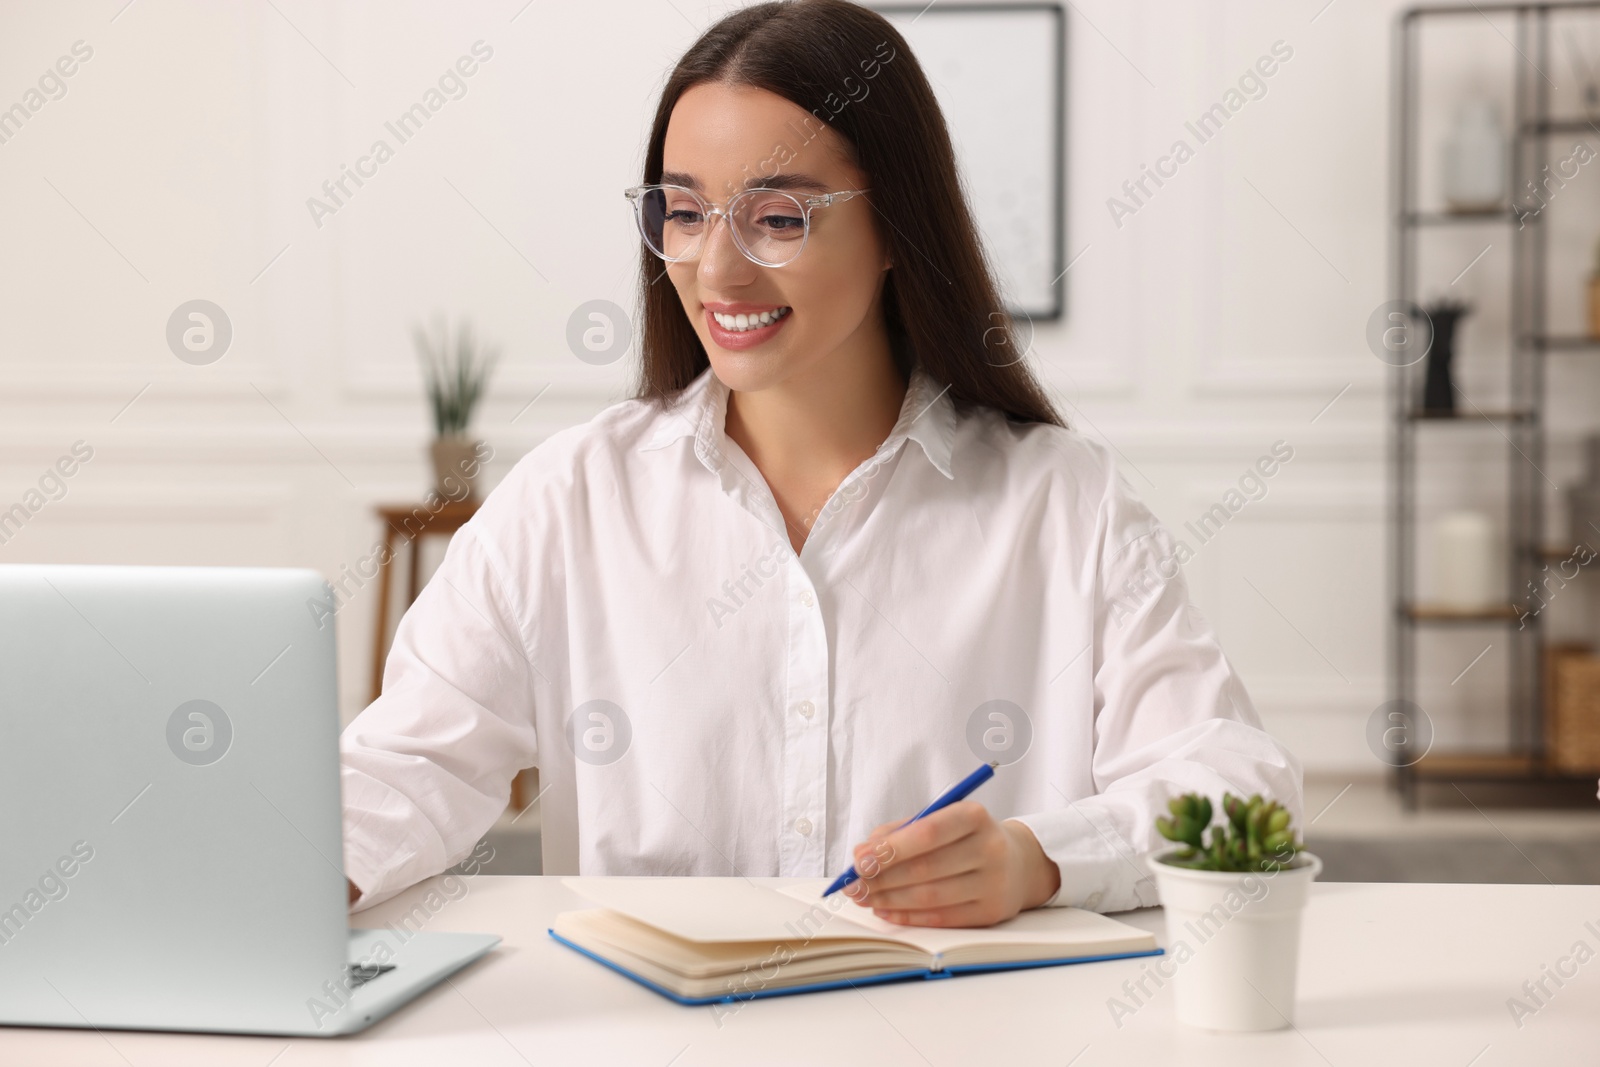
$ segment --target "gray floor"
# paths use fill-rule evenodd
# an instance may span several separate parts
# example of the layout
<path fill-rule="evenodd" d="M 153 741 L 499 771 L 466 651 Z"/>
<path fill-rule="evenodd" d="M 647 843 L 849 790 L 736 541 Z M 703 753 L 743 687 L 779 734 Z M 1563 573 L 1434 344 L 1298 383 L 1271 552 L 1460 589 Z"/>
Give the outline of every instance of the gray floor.
<path fill-rule="evenodd" d="M 1492 882 L 1507 883 L 1600 884 L 1600 837 L 1583 843 L 1564 841 L 1525 841 L 1445 839 L 1395 841 L 1318 837 L 1310 845 L 1325 865 L 1319 880 L 1339 882 Z M 495 854 L 479 873 L 503 875 L 541 874 L 541 862 L 538 835 L 495 832 L 488 835 Z"/>
<path fill-rule="evenodd" d="M 1355 780 L 1325 777 L 1306 780 L 1307 846 L 1324 861 L 1323 881 L 1336 881 L 1600 884 L 1600 801 L 1581 796 L 1576 807 L 1540 808 L 1495 805 L 1480 788 L 1442 791 L 1415 811 L 1403 810 L 1397 794 L 1382 780 Z"/>
<path fill-rule="evenodd" d="M 1325 864 L 1320 880 L 1338 882 L 1490 882 L 1507 883 L 1600 884 L 1600 837 L 1584 840 L 1511 840 L 1461 837 L 1396 840 L 1318 836 L 1311 841 L 1311 848 Z M 481 873 L 507 875 L 540 874 L 539 835 L 495 830 L 488 835 L 495 857 L 483 866 Z"/>
<path fill-rule="evenodd" d="M 1600 837 L 1588 839 L 1512 841 L 1500 838 L 1423 838 L 1407 840 L 1381 840 L 1335 837 L 1317 837 L 1309 845 L 1324 864 L 1320 881 L 1600 884 Z"/>
<path fill-rule="evenodd" d="M 492 857 L 479 868 L 476 873 L 495 875 L 537 875 L 542 873 L 541 841 L 536 819 L 530 826 L 508 825 L 505 818 L 485 835 L 493 852 Z M 458 866 L 450 870 L 454 873 L 469 874 Z M 475 855 L 481 850 L 474 849 Z"/>
<path fill-rule="evenodd" d="M 1406 812 L 1382 780 L 1307 779 L 1305 841 L 1324 863 L 1322 881 L 1600 884 L 1600 802 L 1590 810 L 1540 811 L 1461 805 Z M 508 815 L 487 835 L 495 857 L 483 866 L 483 873 L 515 875 L 542 873 L 537 810 L 513 821 Z"/>

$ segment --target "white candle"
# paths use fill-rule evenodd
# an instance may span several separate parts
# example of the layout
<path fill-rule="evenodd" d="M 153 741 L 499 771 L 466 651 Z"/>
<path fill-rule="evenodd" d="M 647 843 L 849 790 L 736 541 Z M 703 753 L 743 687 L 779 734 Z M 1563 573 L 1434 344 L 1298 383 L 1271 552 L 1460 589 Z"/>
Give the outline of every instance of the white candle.
<path fill-rule="evenodd" d="M 1478 610 L 1505 602 L 1506 593 L 1494 542 L 1493 526 L 1489 517 L 1481 512 L 1459 511 L 1440 515 L 1435 528 L 1433 570 L 1436 602 L 1441 606 L 1461 610 Z"/>

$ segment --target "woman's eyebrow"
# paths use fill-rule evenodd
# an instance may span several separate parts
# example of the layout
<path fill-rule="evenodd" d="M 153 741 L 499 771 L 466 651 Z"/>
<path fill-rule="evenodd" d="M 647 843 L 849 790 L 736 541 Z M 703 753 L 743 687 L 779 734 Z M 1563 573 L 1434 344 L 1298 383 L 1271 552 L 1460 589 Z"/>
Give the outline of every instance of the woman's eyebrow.
<path fill-rule="evenodd" d="M 746 188 L 763 188 L 786 191 L 793 190 L 823 193 L 829 191 L 828 185 L 814 176 L 798 173 L 780 173 L 768 176 L 753 175 L 747 178 L 744 184 Z M 682 186 L 703 194 L 704 190 L 698 178 L 683 172 L 663 171 L 659 184 Z"/>
<path fill-rule="evenodd" d="M 779 190 L 800 190 L 821 193 L 829 191 L 827 184 L 812 176 L 798 173 L 780 174 L 763 177 L 759 176 L 748 178 L 745 183 L 747 188 L 765 188 Z"/>

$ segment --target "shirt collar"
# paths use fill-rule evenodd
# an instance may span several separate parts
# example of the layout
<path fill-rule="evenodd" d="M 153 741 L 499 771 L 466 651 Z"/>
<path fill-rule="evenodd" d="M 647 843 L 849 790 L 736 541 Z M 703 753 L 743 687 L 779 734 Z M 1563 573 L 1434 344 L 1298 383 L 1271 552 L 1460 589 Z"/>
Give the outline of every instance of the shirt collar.
<path fill-rule="evenodd" d="M 684 437 L 694 438 L 696 456 L 711 472 L 719 471 L 724 463 L 725 421 L 729 389 L 707 366 L 660 415 L 660 424 L 639 448 L 640 452 L 655 450 Z M 957 416 L 947 390 L 918 366 L 912 370 L 898 419 L 876 454 L 889 456 L 906 440 L 917 441 L 931 464 L 948 479 L 953 479 L 951 455 Z"/>

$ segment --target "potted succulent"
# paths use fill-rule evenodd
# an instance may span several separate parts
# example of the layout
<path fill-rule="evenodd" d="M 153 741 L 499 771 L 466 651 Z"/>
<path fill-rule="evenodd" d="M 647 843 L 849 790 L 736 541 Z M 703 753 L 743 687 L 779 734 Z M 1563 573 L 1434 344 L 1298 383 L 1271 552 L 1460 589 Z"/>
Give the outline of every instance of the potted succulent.
<path fill-rule="evenodd" d="M 1224 793 L 1221 822 L 1212 827 L 1212 801 L 1195 793 L 1169 800 L 1170 816 L 1156 819 L 1157 832 L 1175 844 L 1147 856 L 1165 911 L 1179 1021 L 1215 1030 L 1266 1030 L 1292 1026 L 1301 917 L 1311 883 L 1323 866 L 1296 838 L 1288 809 L 1257 795 L 1246 800 Z"/>
<path fill-rule="evenodd" d="M 452 501 L 476 498 L 480 459 L 485 450 L 466 434 L 472 414 L 483 393 L 499 355 L 496 348 L 480 345 L 469 322 L 462 322 L 453 341 L 442 319 L 433 338 L 421 326 L 414 327 L 414 339 L 423 368 L 436 434 L 430 450 L 437 491 Z"/>

